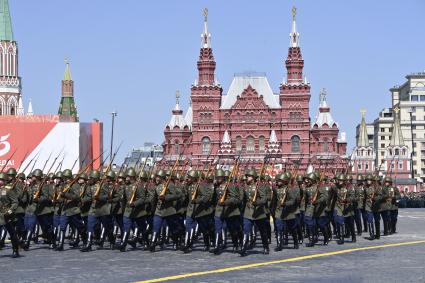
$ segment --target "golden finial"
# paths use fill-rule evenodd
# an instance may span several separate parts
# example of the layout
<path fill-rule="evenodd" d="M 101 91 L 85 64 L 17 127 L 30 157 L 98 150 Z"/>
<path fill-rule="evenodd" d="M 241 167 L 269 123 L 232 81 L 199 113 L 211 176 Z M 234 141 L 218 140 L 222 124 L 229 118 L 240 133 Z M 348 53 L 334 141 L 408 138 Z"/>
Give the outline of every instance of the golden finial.
<path fill-rule="evenodd" d="M 366 113 L 366 110 L 365 109 L 361 109 L 360 112 L 362 116 L 362 118 L 364 118 Z"/>
<path fill-rule="evenodd" d="M 204 13 L 204 21 L 207 22 L 208 14 L 208 8 L 204 8 L 203 15 Z"/>
<path fill-rule="evenodd" d="M 297 8 L 294 6 L 293 5 L 292 11 L 293 21 L 295 21 L 296 17 Z"/>
<path fill-rule="evenodd" d="M 177 90 L 175 95 L 176 99 L 176 104 L 179 104 L 180 94 L 179 90 Z"/>

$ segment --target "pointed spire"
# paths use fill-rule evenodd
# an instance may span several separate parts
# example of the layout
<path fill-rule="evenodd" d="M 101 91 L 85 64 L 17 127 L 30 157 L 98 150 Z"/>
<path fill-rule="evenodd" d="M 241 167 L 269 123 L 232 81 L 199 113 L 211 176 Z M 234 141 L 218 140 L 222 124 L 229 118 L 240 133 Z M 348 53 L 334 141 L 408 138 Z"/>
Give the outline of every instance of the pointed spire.
<path fill-rule="evenodd" d="M 405 145 L 402 133 L 400 122 L 400 118 L 399 111 L 400 113 L 400 108 L 397 107 L 393 109 L 394 115 L 393 130 L 390 145 L 391 146 L 403 146 Z"/>
<path fill-rule="evenodd" d="M 222 143 L 231 143 L 230 137 L 228 131 L 226 130 L 223 136 Z"/>
<path fill-rule="evenodd" d="M 272 130 L 269 141 L 269 143 L 276 143 L 278 142 L 275 130 Z"/>
<path fill-rule="evenodd" d="M 195 85 L 198 86 L 208 86 L 215 85 L 215 81 L 216 82 L 214 73 L 216 65 L 213 54 L 211 46 L 211 35 L 208 31 L 208 26 L 207 22 L 208 16 L 208 10 L 204 8 L 204 31 L 201 36 L 202 40 L 199 59 L 197 63 L 198 73 L 198 79 Z"/>
<path fill-rule="evenodd" d="M 70 81 L 72 80 L 71 76 L 70 67 L 70 63 L 68 59 L 66 57 L 65 62 L 66 66 L 64 76 L 63 81 Z"/>
<path fill-rule="evenodd" d="M 189 107 L 184 118 L 186 122 L 186 123 L 189 127 L 190 129 L 192 128 L 193 116 L 192 103 L 190 99 L 189 103 Z"/>
<path fill-rule="evenodd" d="M 0 0 L 0 40 L 3 41 L 13 41 L 13 34 L 12 23 L 10 13 L 8 0 Z"/>
<path fill-rule="evenodd" d="M 337 124 L 333 118 L 330 111 L 330 107 L 327 104 L 326 98 L 327 94 L 327 92 L 325 88 L 323 88 L 320 93 L 319 96 L 319 111 L 317 115 L 315 120 L 316 120 L 313 126 L 322 127 L 325 123 L 328 127 L 332 127 Z"/>
<path fill-rule="evenodd" d="M 267 152 L 273 154 L 281 153 L 279 144 L 275 130 L 272 130 L 270 135 L 269 142 L 267 146 Z"/>
<path fill-rule="evenodd" d="M 295 6 L 292 9 L 292 30 L 290 34 L 290 47 L 299 47 L 299 34 L 296 29 L 296 12 L 297 10 Z"/>
<path fill-rule="evenodd" d="M 179 103 L 180 96 L 180 92 L 177 90 L 175 95 L 176 99 L 176 104 L 173 110 L 172 111 L 172 116 L 170 121 L 167 126 L 169 126 L 170 129 L 172 129 L 177 126 L 178 127 L 181 129 L 188 125 L 187 124 L 183 116 L 183 112 L 180 108 Z"/>
<path fill-rule="evenodd" d="M 19 96 L 18 101 L 17 115 L 19 116 L 23 116 L 24 114 L 24 109 L 22 97 L 23 96 Z"/>
<path fill-rule="evenodd" d="M 223 138 L 221 142 L 220 147 L 219 154 L 222 155 L 231 155 L 235 152 L 232 149 L 231 141 L 230 136 L 227 130 L 226 130 L 223 136 Z"/>
<path fill-rule="evenodd" d="M 27 114 L 28 116 L 32 116 L 34 115 L 32 103 L 32 101 L 30 98 L 29 102 Z"/>
<path fill-rule="evenodd" d="M 369 142 L 368 137 L 366 124 L 365 120 L 365 116 L 366 110 L 362 109 L 360 112 L 362 117 L 359 131 L 359 135 L 357 143 L 358 148 L 359 147 L 367 147 L 369 146 Z"/>
<path fill-rule="evenodd" d="M 201 47 L 204 48 L 211 48 L 211 35 L 208 31 L 208 10 L 206 7 L 204 10 L 204 30 L 201 36 L 202 41 L 201 43 Z"/>

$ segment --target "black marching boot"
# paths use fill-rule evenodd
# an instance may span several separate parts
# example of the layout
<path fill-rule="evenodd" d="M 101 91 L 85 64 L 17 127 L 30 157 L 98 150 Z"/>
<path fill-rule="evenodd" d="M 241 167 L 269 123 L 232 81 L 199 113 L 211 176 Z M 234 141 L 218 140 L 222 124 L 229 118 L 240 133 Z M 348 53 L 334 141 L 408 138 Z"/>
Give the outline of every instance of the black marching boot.
<path fill-rule="evenodd" d="M 149 248 L 150 252 L 155 252 L 155 248 L 157 243 L 158 237 L 157 232 L 153 232 L 151 241 L 150 246 Z"/>
<path fill-rule="evenodd" d="M 308 238 L 309 242 L 306 245 L 306 247 L 314 247 L 315 244 L 314 239 L 314 231 L 313 233 L 312 229 L 308 229 L 307 234 L 308 234 Z"/>
<path fill-rule="evenodd" d="M 234 253 L 239 253 L 239 248 L 238 235 L 237 233 L 233 233 L 231 234 L 232 246 L 233 244 L 232 251 Z"/>
<path fill-rule="evenodd" d="M 340 225 L 337 229 L 337 236 L 338 238 L 337 243 L 339 245 L 343 245 L 345 240 L 345 225 Z"/>
<path fill-rule="evenodd" d="M 65 232 L 60 230 L 59 233 L 58 240 L 58 244 L 55 250 L 58 251 L 62 251 L 64 250 L 64 246 Z"/>
<path fill-rule="evenodd" d="M 211 245 L 210 237 L 209 233 L 204 233 L 206 234 L 203 234 L 204 247 L 203 251 L 206 252 L 208 252 L 210 249 L 210 243 Z"/>
<path fill-rule="evenodd" d="M 280 251 L 282 251 L 283 247 L 282 246 L 282 242 L 283 238 L 282 240 L 283 236 L 282 238 L 282 232 L 280 232 L 277 234 L 276 241 L 276 246 L 274 250 L 277 252 Z"/>
<path fill-rule="evenodd" d="M 241 250 L 240 252 L 240 256 L 244 257 L 245 256 L 246 256 L 249 244 L 249 236 L 246 234 L 244 234 L 242 244 Z"/>
<path fill-rule="evenodd" d="M 82 249 L 79 250 L 82 252 L 88 252 L 92 250 L 93 238 L 93 234 L 90 232 L 88 232 L 87 240 L 85 245 L 84 245 Z"/>
<path fill-rule="evenodd" d="M 219 255 L 221 251 L 221 240 L 220 236 L 221 237 L 220 233 L 216 233 L 215 237 L 215 241 L 214 250 L 213 248 L 210 252 L 214 253 L 215 255 Z"/>
<path fill-rule="evenodd" d="M 183 250 L 184 253 L 190 253 L 192 251 L 191 244 L 191 239 L 193 231 L 193 228 L 190 232 L 186 232 L 185 234 Z"/>
<path fill-rule="evenodd" d="M 267 233 L 265 230 L 264 232 L 260 233 L 261 235 L 262 244 L 263 248 L 263 253 L 264 255 L 268 255 L 270 252 L 269 247 L 269 243 Z"/>
<path fill-rule="evenodd" d="M 374 226 L 373 223 L 368 223 L 369 236 L 368 240 L 374 240 L 375 238 Z"/>
<path fill-rule="evenodd" d="M 31 231 L 27 231 L 25 242 L 24 246 L 23 247 L 24 250 L 27 251 L 29 250 L 31 239 L 32 241 L 32 233 Z"/>
<path fill-rule="evenodd" d="M 294 249 L 299 249 L 299 247 L 298 234 L 297 229 L 293 229 L 291 233 L 293 238 L 294 244 Z"/>
<path fill-rule="evenodd" d="M 355 227 L 353 222 L 351 222 L 349 226 L 351 234 L 351 239 L 352 241 L 350 242 L 355 243 L 356 243 L 356 238 Z"/>
<path fill-rule="evenodd" d="M 375 223 L 375 239 L 380 239 L 380 223 L 381 222 L 377 221 Z"/>

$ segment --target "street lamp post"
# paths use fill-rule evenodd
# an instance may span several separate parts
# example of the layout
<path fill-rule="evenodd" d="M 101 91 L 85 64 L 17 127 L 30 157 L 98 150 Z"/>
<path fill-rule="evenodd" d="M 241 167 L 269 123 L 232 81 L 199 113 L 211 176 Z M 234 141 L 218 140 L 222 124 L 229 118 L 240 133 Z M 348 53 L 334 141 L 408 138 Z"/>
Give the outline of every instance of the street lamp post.
<path fill-rule="evenodd" d="M 415 178 L 414 173 L 413 162 L 413 158 L 415 154 L 414 144 L 413 139 L 413 122 L 412 118 L 413 112 L 413 108 L 410 108 L 408 111 L 408 112 L 410 115 L 410 122 L 411 140 L 411 144 L 412 148 L 411 155 L 411 174 L 412 178 Z"/>
<path fill-rule="evenodd" d="M 113 143 L 114 131 L 114 127 L 115 117 L 117 116 L 117 112 L 115 110 L 111 113 L 112 117 L 112 121 L 111 132 L 110 151 L 110 162 L 112 161 L 113 155 L 112 157 L 113 153 Z"/>

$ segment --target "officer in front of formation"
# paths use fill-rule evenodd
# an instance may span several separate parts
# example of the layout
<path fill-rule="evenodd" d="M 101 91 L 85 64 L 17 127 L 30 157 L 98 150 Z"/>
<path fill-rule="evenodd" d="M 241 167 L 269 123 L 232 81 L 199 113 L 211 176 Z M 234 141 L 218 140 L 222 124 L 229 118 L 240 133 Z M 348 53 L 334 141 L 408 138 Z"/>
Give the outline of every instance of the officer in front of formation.
<path fill-rule="evenodd" d="M 7 184 L 9 178 L 6 173 L 0 171 L 0 227 L 4 229 L 8 232 L 11 239 L 13 253 L 11 254 L 13 258 L 19 257 L 19 240 L 16 231 L 16 227 L 17 221 L 15 217 L 15 213 L 17 208 L 19 204 L 17 192 L 13 187 Z"/>
<path fill-rule="evenodd" d="M 246 255 L 249 243 L 249 236 L 254 225 L 259 229 L 260 234 L 263 247 L 263 254 L 269 254 L 269 245 L 268 240 L 266 215 L 267 193 L 268 187 L 261 185 L 257 181 L 258 176 L 255 169 L 250 169 L 245 174 L 247 178 L 245 189 L 243 195 L 244 212 L 243 215 L 243 238 L 241 251 L 240 253 L 242 257 Z"/>

